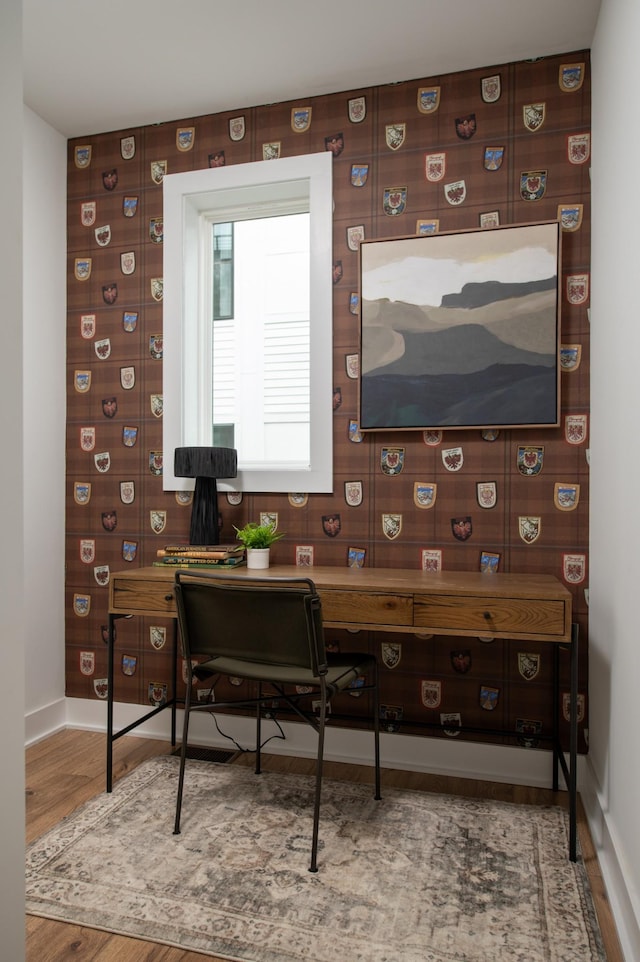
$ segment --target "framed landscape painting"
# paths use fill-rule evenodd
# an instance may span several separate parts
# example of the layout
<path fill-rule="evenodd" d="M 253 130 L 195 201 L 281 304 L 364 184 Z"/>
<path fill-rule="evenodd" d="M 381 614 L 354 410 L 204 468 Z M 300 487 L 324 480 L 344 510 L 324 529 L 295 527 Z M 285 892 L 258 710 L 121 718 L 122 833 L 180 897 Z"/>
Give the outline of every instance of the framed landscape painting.
<path fill-rule="evenodd" d="M 560 394 L 559 331 L 560 223 L 552 222 L 361 242 L 360 249 L 360 290 L 361 324 L 359 396 L 359 426 L 362 431 L 436 429 L 553 427 L 559 424 Z"/>

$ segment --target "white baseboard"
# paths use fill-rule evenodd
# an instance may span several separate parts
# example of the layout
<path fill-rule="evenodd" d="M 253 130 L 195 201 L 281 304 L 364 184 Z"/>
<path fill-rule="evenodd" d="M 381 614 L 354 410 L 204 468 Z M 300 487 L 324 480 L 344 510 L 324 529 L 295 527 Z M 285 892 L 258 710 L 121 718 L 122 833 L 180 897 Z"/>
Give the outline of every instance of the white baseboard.
<path fill-rule="evenodd" d="M 26 714 L 25 719 L 25 738 L 26 746 L 31 745 L 58 731 L 68 727 L 67 714 L 67 704 L 69 700 L 63 697 L 50 704 Z"/>
<path fill-rule="evenodd" d="M 550 751 L 534 750 L 464 741 L 456 738 L 433 738 L 382 732 L 381 737 L 381 763 L 382 767 L 547 788 L 552 785 L 552 764 Z M 364 731 L 330 727 L 327 731 L 325 756 L 328 760 L 356 764 L 372 765 L 372 733 Z M 66 703 L 66 727 L 106 732 L 106 703 L 94 700 L 67 698 Z M 314 757 L 316 749 L 315 735 L 310 727 L 299 723 L 283 723 L 286 740 L 271 740 L 264 750 L 277 754 Z M 193 716 L 190 726 L 190 742 L 201 746 L 234 748 L 233 744 L 218 733 L 211 718 L 204 716 Z M 219 726 L 243 747 L 253 746 L 255 724 L 252 718 L 219 714 Z M 131 733 L 142 737 L 168 739 L 170 735 L 170 714 L 168 710 L 153 717 Z M 115 730 L 125 727 L 147 712 L 143 706 L 117 703 L 114 707 Z M 275 723 L 264 721 L 263 740 L 278 732 Z M 182 725 L 183 711 L 177 710 L 177 736 L 179 742 Z M 583 760 L 580 756 L 578 768 L 578 785 Z M 564 788 L 562 776 L 559 783 Z"/>
<path fill-rule="evenodd" d="M 595 774 L 587 756 L 585 767 L 581 795 L 589 826 L 621 944 L 622 951 L 626 962 L 633 962 L 640 959 L 640 904 L 637 904 L 637 893 L 633 894 L 626 884 L 624 867 L 625 861 L 624 849 L 615 838 L 616 834 L 611 825 L 608 813 L 608 807 L 603 801 Z"/>

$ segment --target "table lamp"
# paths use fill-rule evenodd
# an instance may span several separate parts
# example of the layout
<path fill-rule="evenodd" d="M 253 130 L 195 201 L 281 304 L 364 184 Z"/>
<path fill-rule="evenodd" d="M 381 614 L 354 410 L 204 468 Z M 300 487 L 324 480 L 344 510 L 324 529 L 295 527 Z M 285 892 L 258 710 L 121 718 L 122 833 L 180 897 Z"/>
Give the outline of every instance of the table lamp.
<path fill-rule="evenodd" d="M 220 543 L 217 478 L 233 478 L 237 476 L 237 451 L 231 448 L 198 446 L 175 448 L 174 473 L 176 477 L 187 477 L 196 479 L 192 505 L 189 541 L 192 545 L 215 545 Z"/>

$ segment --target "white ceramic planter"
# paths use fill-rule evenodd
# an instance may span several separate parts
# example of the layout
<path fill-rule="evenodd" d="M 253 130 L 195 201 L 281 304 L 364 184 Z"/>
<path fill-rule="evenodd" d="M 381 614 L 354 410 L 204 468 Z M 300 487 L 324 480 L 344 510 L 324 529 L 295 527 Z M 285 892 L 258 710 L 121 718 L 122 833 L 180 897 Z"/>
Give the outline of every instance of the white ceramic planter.
<path fill-rule="evenodd" d="M 270 552 L 270 548 L 247 548 L 246 552 L 247 560 L 247 568 L 254 569 L 265 569 L 269 567 Z"/>

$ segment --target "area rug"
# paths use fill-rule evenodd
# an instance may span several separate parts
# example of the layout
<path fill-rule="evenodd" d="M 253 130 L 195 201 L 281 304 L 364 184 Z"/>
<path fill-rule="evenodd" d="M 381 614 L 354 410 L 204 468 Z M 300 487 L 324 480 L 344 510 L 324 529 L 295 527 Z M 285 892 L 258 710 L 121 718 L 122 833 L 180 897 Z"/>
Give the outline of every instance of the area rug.
<path fill-rule="evenodd" d="M 91 800 L 30 846 L 27 855 L 27 912 L 244 962 L 487 962 L 606 962 L 583 863 L 567 859 L 567 815 L 560 807 L 537 807 L 411 791 L 385 790 L 381 801 L 374 801 L 372 786 L 325 780 L 320 827 L 319 873 L 309 873 L 313 780 L 305 776 L 264 773 L 259 776 L 241 766 L 188 761 L 181 836 L 172 835 L 179 759 L 163 756 L 145 762 L 106 793 Z"/>

